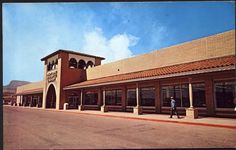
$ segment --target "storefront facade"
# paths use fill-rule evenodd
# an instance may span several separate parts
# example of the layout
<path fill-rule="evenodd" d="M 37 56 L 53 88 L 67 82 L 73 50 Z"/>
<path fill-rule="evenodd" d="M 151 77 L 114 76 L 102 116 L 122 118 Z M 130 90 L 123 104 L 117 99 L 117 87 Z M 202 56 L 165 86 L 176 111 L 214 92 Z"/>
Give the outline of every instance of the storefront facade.
<path fill-rule="evenodd" d="M 236 113 L 235 108 L 236 104 L 235 47 L 235 30 L 231 30 L 226 32 L 188 42 L 142 55 L 102 65 L 101 61 L 105 58 L 66 50 L 59 50 L 41 59 L 44 63 L 44 80 L 40 82 L 40 90 L 31 93 L 26 91 L 33 91 L 39 87 L 38 85 L 31 86 L 22 86 L 17 89 L 17 97 L 18 105 L 23 106 L 22 98 L 28 99 L 23 102 L 25 107 L 25 101 L 32 107 L 41 107 L 45 109 L 63 109 L 65 106 L 67 109 L 92 110 L 96 110 L 105 112 L 110 111 L 116 111 L 133 112 L 137 114 L 148 113 L 169 113 L 170 109 L 170 97 L 173 96 L 176 101 L 179 112 L 185 116 L 186 108 L 192 108 L 197 109 L 200 115 L 209 116 L 223 116 L 236 117 Z"/>

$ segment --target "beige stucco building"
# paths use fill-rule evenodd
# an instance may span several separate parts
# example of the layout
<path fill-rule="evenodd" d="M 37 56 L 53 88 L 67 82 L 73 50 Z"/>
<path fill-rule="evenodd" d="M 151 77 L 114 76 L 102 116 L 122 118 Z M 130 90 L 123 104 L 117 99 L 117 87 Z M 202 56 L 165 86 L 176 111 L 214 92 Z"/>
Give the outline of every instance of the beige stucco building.
<path fill-rule="evenodd" d="M 105 58 L 67 50 L 59 50 L 41 59 L 44 63 L 44 77 L 43 81 L 22 86 L 17 88 L 17 102 L 18 106 L 42 107 L 44 109 L 50 108 L 55 109 L 77 109 L 81 110 L 91 109 L 105 112 L 110 111 L 120 111 L 133 112 L 137 114 L 148 113 L 169 113 L 170 109 L 170 97 L 173 96 L 176 101 L 179 113 L 183 114 L 192 115 L 196 114 L 208 116 L 227 116 L 236 117 L 236 113 L 235 108 L 236 104 L 235 47 L 235 30 L 231 30 L 226 32 L 202 38 L 154 51 L 141 55 L 101 65 L 101 61 Z"/>

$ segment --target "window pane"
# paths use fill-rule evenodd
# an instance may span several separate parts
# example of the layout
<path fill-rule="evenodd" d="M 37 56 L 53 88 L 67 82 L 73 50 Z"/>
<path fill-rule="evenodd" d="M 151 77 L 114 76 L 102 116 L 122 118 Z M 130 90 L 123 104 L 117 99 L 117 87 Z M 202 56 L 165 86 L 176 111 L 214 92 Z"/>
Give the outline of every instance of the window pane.
<path fill-rule="evenodd" d="M 114 104 L 113 99 L 112 94 L 113 96 L 112 91 L 106 91 L 105 94 L 105 104 L 108 105 L 112 105 L 113 102 Z"/>
<path fill-rule="evenodd" d="M 136 89 L 128 89 L 127 92 L 127 96 L 128 106 L 136 106 L 137 105 L 136 100 Z"/>
<path fill-rule="evenodd" d="M 173 85 L 167 86 L 162 86 L 161 88 L 162 102 L 162 106 L 170 107 L 170 97 L 173 96 L 173 97 L 176 101 L 176 106 L 179 107 L 189 107 L 189 97 L 188 84 L 181 84 L 183 85 L 179 85 L 171 86 Z"/>
<path fill-rule="evenodd" d="M 197 84 L 192 84 L 193 96 L 193 106 L 196 107 L 206 107 L 205 92 L 205 84 L 203 83 L 199 83 Z"/>
<path fill-rule="evenodd" d="M 97 105 L 98 103 L 98 93 L 96 92 L 86 92 L 85 95 L 85 105 Z"/>
<path fill-rule="evenodd" d="M 141 106 L 155 106 L 155 88 L 141 88 Z"/>
<path fill-rule="evenodd" d="M 78 95 L 73 93 L 74 94 L 69 95 L 67 99 L 68 104 L 69 108 L 76 108 L 79 107 L 77 106 L 81 104 L 80 103 L 79 96 Z"/>
<path fill-rule="evenodd" d="M 181 92 L 182 96 L 182 107 L 189 107 L 190 106 L 189 97 L 189 88 L 188 84 L 185 84 L 181 85 L 181 90 L 182 94 Z"/>
<path fill-rule="evenodd" d="M 174 86 L 174 98 L 176 102 L 176 106 L 179 107 L 181 107 L 181 102 L 182 104 L 181 99 L 181 93 L 180 86 Z"/>
<path fill-rule="evenodd" d="M 162 106 L 170 107 L 170 97 L 174 95 L 174 86 L 162 86 L 161 89 L 162 90 L 161 93 L 162 97 L 161 95 L 162 101 Z"/>
<path fill-rule="evenodd" d="M 234 108 L 236 104 L 236 92 L 235 94 L 236 86 L 236 82 L 234 81 L 227 81 L 225 82 L 218 82 L 214 84 L 215 88 L 216 104 L 218 108 Z"/>
<path fill-rule="evenodd" d="M 106 105 L 121 105 L 122 94 L 122 90 L 108 90 L 107 92 L 106 90 L 105 99 Z"/>
<path fill-rule="evenodd" d="M 115 100 L 116 98 L 115 105 L 121 105 L 122 94 L 122 90 L 115 90 L 116 94 Z"/>

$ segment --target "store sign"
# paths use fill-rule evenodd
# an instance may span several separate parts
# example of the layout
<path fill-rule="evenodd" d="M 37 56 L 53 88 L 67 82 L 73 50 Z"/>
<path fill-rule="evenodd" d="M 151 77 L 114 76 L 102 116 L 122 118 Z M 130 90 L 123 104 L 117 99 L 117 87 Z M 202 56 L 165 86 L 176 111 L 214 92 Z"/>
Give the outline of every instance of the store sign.
<path fill-rule="evenodd" d="M 53 72 L 51 72 L 47 74 L 47 81 L 50 82 L 54 82 L 56 80 L 57 76 L 57 71 Z"/>

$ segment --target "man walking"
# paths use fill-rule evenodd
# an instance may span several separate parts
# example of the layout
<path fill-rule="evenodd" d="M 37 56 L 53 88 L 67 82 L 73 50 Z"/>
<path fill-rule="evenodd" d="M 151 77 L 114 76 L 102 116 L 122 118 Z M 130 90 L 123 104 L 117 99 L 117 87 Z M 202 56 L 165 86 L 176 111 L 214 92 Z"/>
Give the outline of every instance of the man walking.
<path fill-rule="evenodd" d="M 171 109 L 170 118 L 172 118 L 173 114 L 174 111 L 177 116 L 179 120 L 179 118 L 180 118 L 177 112 L 176 106 L 176 102 L 173 98 L 172 96 L 171 99 Z"/>

